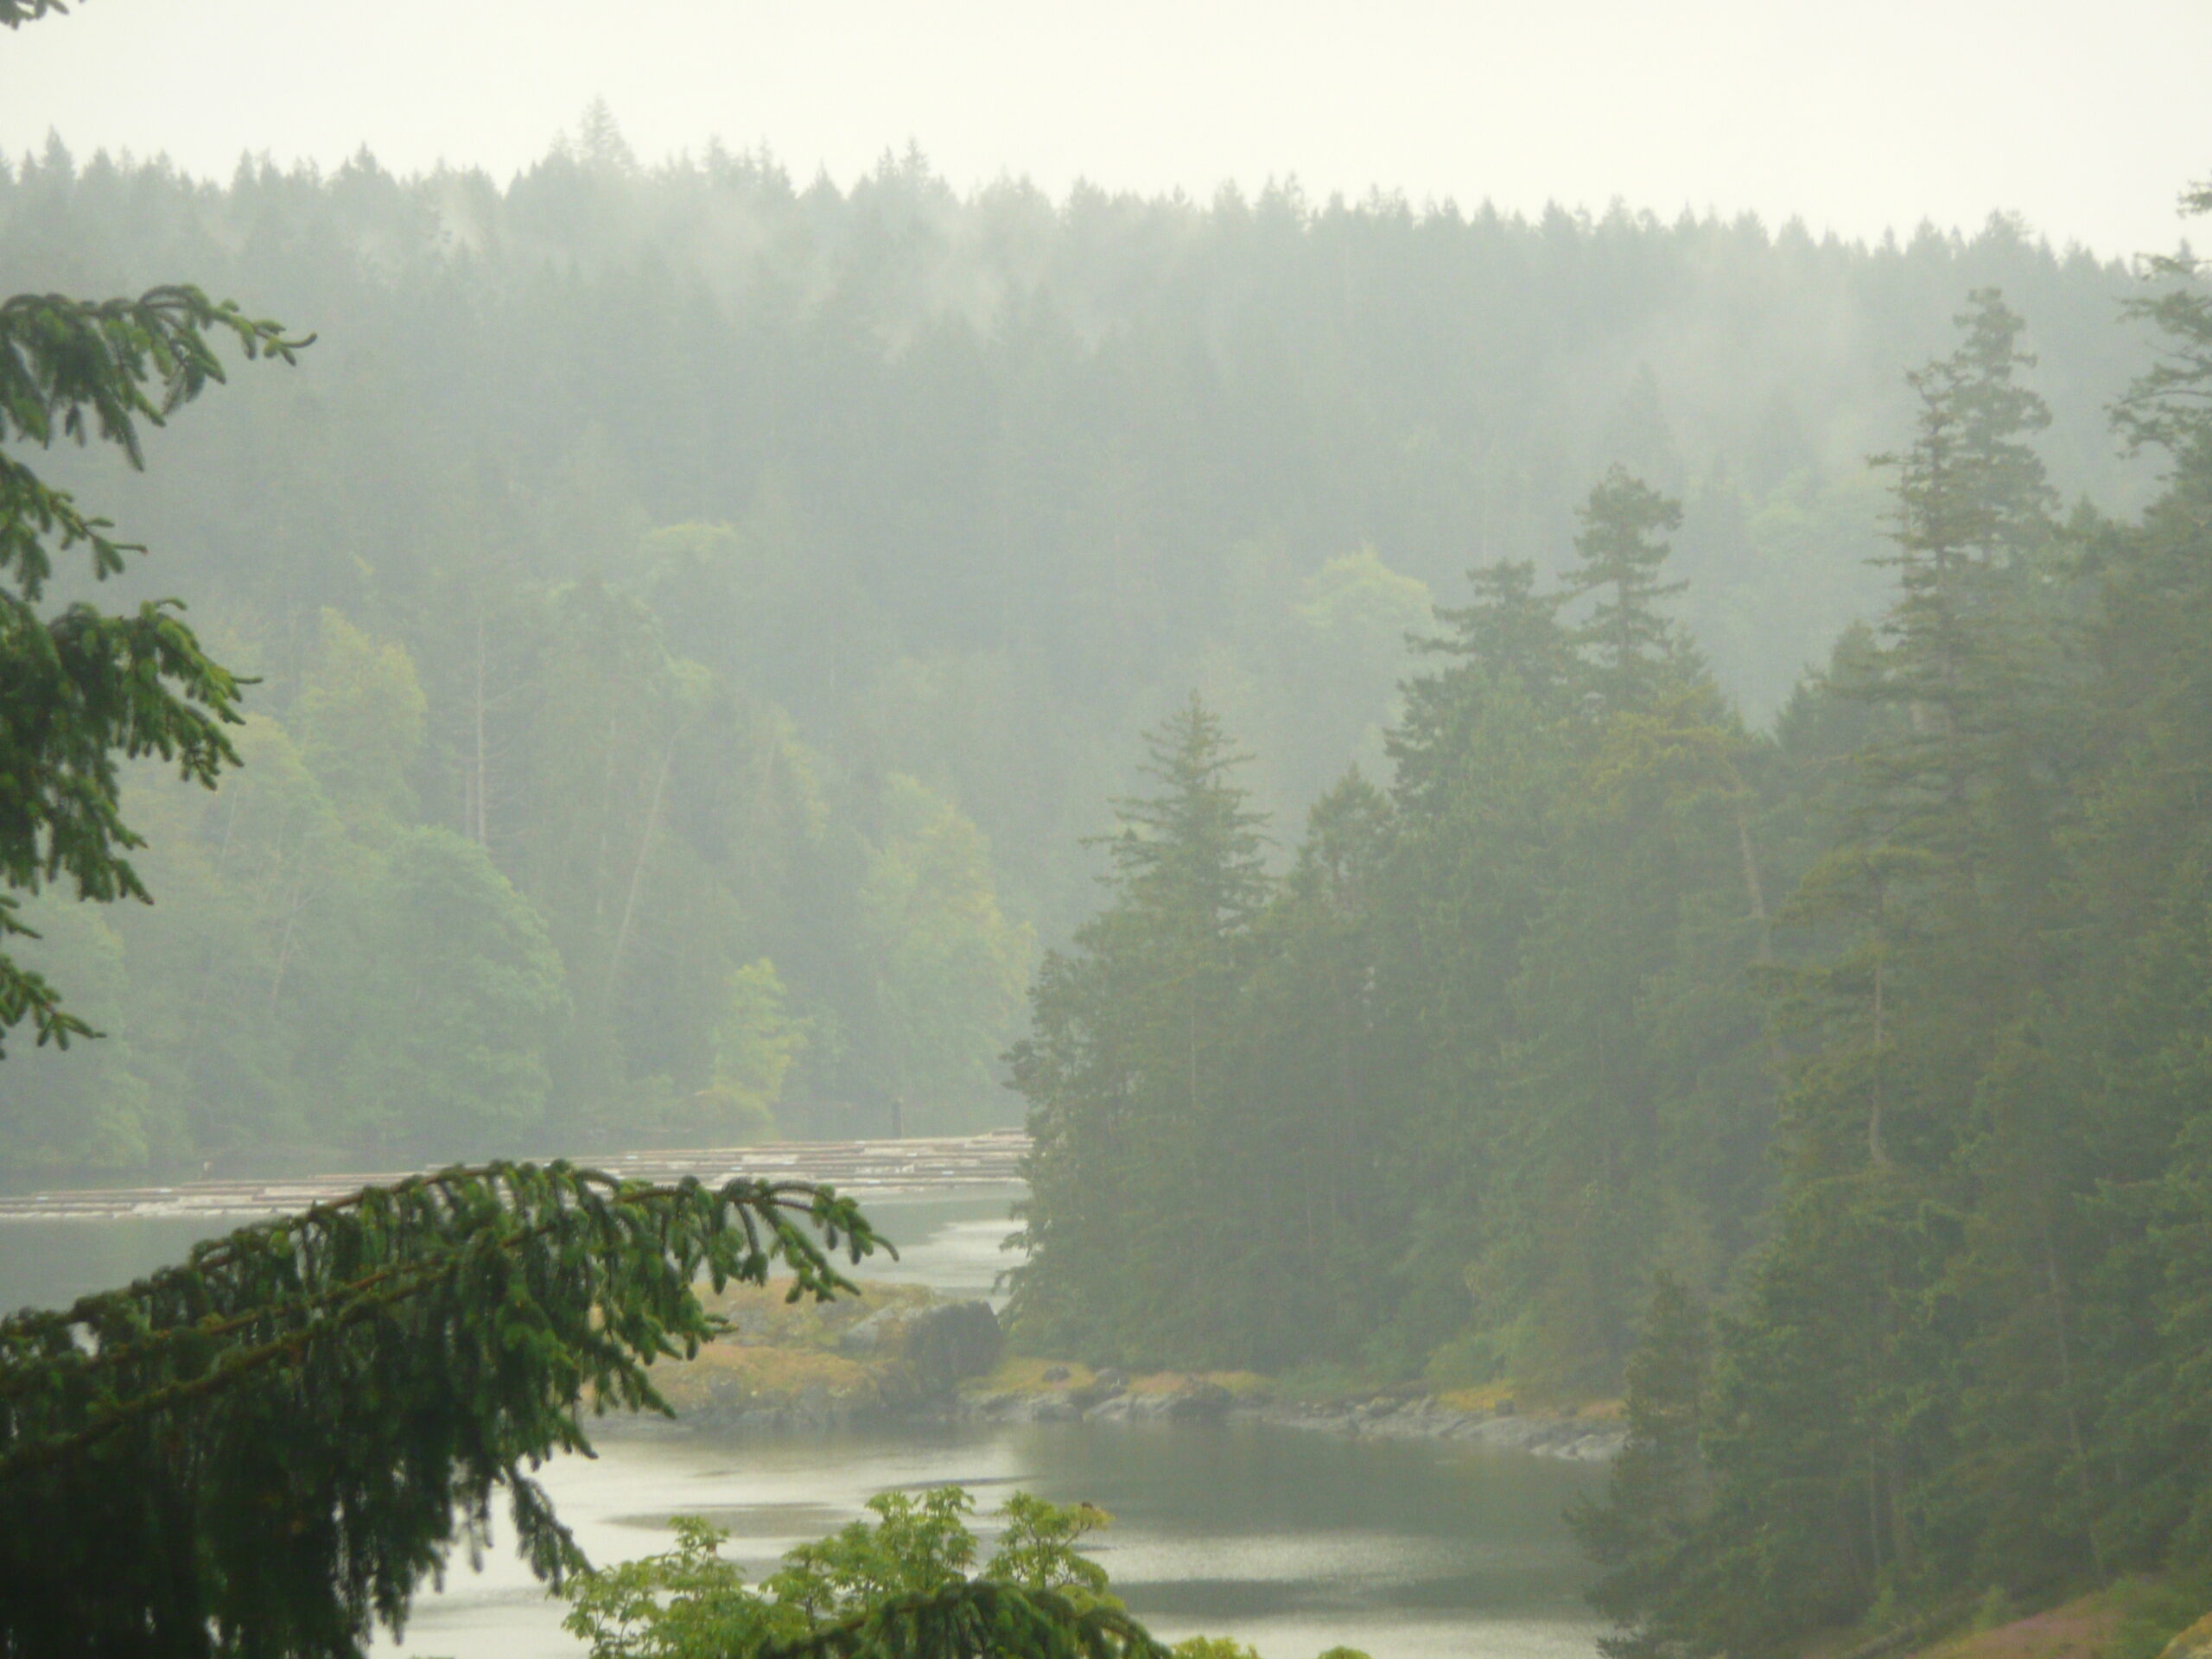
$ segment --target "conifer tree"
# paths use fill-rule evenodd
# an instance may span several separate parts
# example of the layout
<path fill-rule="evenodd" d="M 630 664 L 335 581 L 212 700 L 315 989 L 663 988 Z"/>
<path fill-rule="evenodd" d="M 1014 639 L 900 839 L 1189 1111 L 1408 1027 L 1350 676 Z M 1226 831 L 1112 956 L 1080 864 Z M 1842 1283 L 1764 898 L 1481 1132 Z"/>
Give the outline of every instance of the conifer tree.
<path fill-rule="evenodd" d="M 1014 1275 L 1012 1319 L 1033 1341 L 1099 1357 L 1190 1363 L 1212 1357 L 1222 1322 L 1205 1296 L 1163 1301 L 1152 1288 L 1212 1240 L 1206 1233 L 1218 1214 L 1211 1192 L 1225 1151 L 1220 1103 L 1229 1084 L 1233 1013 L 1249 970 L 1251 930 L 1268 895 L 1261 821 L 1233 774 L 1244 758 L 1231 748 L 1218 718 L 1195 696 L 1149 735 L 1143 772 L 1157 791 L 1116 801 L 1121 828 L 1105 838 L 1113 904 L 1078 931 L 1071 951 L 1047 955 L 1032 995 L 1032 1032 L 1009 1055 L 1014 1086 L 1029 1099 L 1033 1149 L 1025 1236 L 1032 1257 Z"/>
<path fill-rule="evenodd" d="M 1654 1613 L 1681 1577 L 1682 1560 L 1711 1501 L 1702 1444 L 1711 1381 L 1711 1326 L 1707 1312 L 1676 1279 L 1662 1271 L 1655 1280 L 1637 1349 L 1625 1371 L 1627 1440 L 1612 1465 L 1604 1502 L 1585 1502 L 1568 1514 L 1578 1540 L 1604 1575 L 1588 1597 L 1593 1607 L 1629 1626 L 1599 1643 L 1611 1659 L 1642 1659 L 1675 1649 L 1654 1625 Z"/>
<path fill-rule="evenodd" d="M 1440 809 L 1453 769 L 1467 754 L 1484 699 L 1507 688 L 1548 719 L 1560 714 L 1574 678 L 1571 638 L 1557 620 L 1564 595 L 1538 594 L 1532 563 L 1501 561 L 1468 572 L 1473 602 L 1463 607 L 1438 607 L 1434 616 L 1452 632 L 1413 641 L 1422 653 L 1452 659 L 1439 671 L 1418 676 L 1405 683 L 1403 714 L 1386 741 L 1395 770 L 1395 791 L 1401 802 L 1433 811 Z"/>
<path fill-rule="evenodd" d="M 2019 688 L 2009 677 L 2026 667 L 2008 647 L 2017 619 L 2006 613 L 2007 577 L 2033 575 L 2053 538 L 2055 496 L 2030 439 L 2051 419 L 2044 401 L 2018 378 L 2035 360 L 2019 348 L 2022 321 L 1994 289 L 1976 289 L 1956 321 L 1963 339 L 1954 352 L 1906 377 L 1919 404 L 1914 442 L 1905 451 L 1874 458 L 1895 474 L 1894 555 L 1885 562 L 1897 572 L 1897 598 L 1883 627 L 1891 645 L 1867 694 L 1904 705 L 1909 728 L 1896 744 L 1868 757 L 1882 835 L 1965 861 L 1961 874 L 1970 878 L 1988 852 L 1987 798 L 2003 757 L 2005 709 L 2018 705 Z"/>
<path fill-rule="evenodd" d="M 1681 506 L 1616 463 L 1580 506 L 1574 544 L 1578 563 L 1568 577 L 1567 591 L 1572 596 L 1596 595 L 1594 605 L 1574 636 L 1594 661 L 1599 694 L 1613 708 L 1630 706 L 1649 693 L 1655 675 L 1674 646 L 1674 631 L 1659 602 L 1684 590 L 1688 583 L 1660 579 L 1670 548 L 1661 537 L 1681 527 Z"/>
<path fill-rule="evenodd" d="M 1862 714 L 1819 717 L 1858 742 L 1806 809 L 1816 836 L 1796 891 L 1780 912 L 1785 959 L 1764 970 L 1784 1073 L 1785 1185 L 1739 1305 L 1724 1321 L 1705 1452 L 1712 1498 L 1681 1554 L 1650 1578 L 1619 1580 L 1622 1612 L 1645 1638 L 1691 1653 L 1761 1649 L 1984 1573 L 2010 1583 L 2104 1567 L 2090 1527 L 2081 1329 L 2067 1281 L 2085 1172 L 2076 1141 L 2057 1126 L 2037 1023 L 2058 981 L 2051 937 L 2062 902 L 2058 781 L 2080 770 L 2080 724 L 2063 718 L 2070 658 L 2050 493 L 2030 441 L 2049 416 L 2021 379 L 2020 320 L 1986 289 L 1961 315 L 1958 349 L 1909 378 L 1919 405 L 1913 443 L 1894 457 L 1897 596 L 1878 645 L 1847 639 L 1811 699 Z"/>

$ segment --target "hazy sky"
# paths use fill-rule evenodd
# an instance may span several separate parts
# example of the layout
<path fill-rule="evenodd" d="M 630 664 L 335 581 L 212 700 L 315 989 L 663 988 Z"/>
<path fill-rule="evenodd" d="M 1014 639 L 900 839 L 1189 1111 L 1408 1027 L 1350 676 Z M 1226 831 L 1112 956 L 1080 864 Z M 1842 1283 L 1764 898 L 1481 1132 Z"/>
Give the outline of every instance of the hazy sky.
<path fill-rule="evenodd" d="M 365 143 L 390 166 L 477 163 L 502 179 L 537 156 L 593 97 L 605 97 L 640 156 L 765 141 L 803 181 L 820 168 L 842 181 L 912 138 L 959 186 L 1022 173 L 1058 194 L 1079 175 L 1111 187 L 1197 193 L 1295 174 L 1312 197 L 1384 188 L 1534 211 L 1547 202 L 1756 212 L 1865 236 L 1929 219 L 1972 226 L 1996 208 L 2018 212 L 2050 237 L 2119 254 L 2174 243 L 2176 193 L 2212 169 L 2211 0 L 1522 0 L 1516 4 L 1173 0 L 83 0 L 75 13 L 0 36 L 0 149 L 15 155 L 56 130 L 82 156 L 100 146 L 167 154 L 192 170 L 226 175 L 243 150 L 335 162 Z"/>

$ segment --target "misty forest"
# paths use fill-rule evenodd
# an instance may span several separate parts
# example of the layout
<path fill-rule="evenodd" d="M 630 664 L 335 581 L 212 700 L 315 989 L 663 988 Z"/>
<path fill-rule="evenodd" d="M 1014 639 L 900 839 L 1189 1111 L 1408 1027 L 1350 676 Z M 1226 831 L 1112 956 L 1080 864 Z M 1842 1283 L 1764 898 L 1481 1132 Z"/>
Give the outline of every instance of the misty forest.
<path fill-rule="evenodd" d="M 2212 283 L 2188 252 L 2107 259 L 2012 218 L 1863 240 L 1744 217 L 1309 197 L 1293 182 L 1201 195 L 950 183 L 911 145 L 849 182 L 798 177 L 765 147 L 645 160 L 601 103 L 518 174 L 245 160 L 226 179 L 52 138 L 1 168 L 0 616 L 0 1656 L 573 1653 L 604 1659 L 1123 1659 L 1604 1653 L 1614 1659 L 2196 1659 L 2212 1648 Z M 930 1198 L 912 1160 L 1015 1147 L 1007 1179 Z M 519 1544 L 512 1626 L 436 1612 Z M 0 0 L 0 23 L 70 29 L 49 0 Z M 188 1208 L 340 1173 L 296 1201 Z M 674 1487 L 674 1447 L 735 1485 Z"/>

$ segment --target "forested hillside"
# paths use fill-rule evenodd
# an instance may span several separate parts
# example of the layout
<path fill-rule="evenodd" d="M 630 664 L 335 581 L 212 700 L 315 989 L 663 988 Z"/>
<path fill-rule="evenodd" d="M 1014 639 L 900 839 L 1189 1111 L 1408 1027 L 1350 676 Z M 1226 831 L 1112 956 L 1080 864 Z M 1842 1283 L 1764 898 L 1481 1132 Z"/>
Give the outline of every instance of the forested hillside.
<path fill-rule="evenodd" d="M 2161 352 L 2112 411 L 2117 438 L 2159 469 L 2158 493 L 2139 514 L 2068 503 L 2050 461 L 2064 418 L 2044 391 L 2034 326 L 1993 287 L 1962 294 L 1952 341 L 1904 377 L 1911 427 L 1879 457 L 1888 601 L 1873 625 L 1850 627 L 1764 732 L 1740 719 L 1676 606 L 1687 513 L 1667 492 L 1616 466 L 1586 493 L 1563 570 L 1491 562 L 1426 644 L 1380 779 L 1351 773 L 1311 810 L 1287 875 L 1271 875 L 1234 723 L 1196 701 L 1154 731 L 1146 789 L 1120 804 L 1106 907 L 1045 962 L 1015 1068 L 1039 1139 L 1017 1328 L 1043 1350 L 1184 1367 L 1330 1363 L 1562 1402 L 1627 1388 L 1630 1438 L 1607 1500 L 1579 1516 L 1624 1656 L 1791 1654 L 1824 1630 L 1878 1636 L 1909 1616 L 1950 1617 L 2165 1572 L 2194 1611 L 2212 1567 L 2209 1024 L 2212 852 L 2212 286 L 2184 257 L 2155 266 L 2129 309 Z M 1196 1289 L 1160 1294 L 1192 1261 L 1209 1263 Z"/>
<path fill-rule="evenodd" d="M 1369 840 L 1399 847 L 1381 886 L 1421 943 L 1371 989 L 1440 1039 L 1338 1068 L 1331 1141 L 1268 1136 L 1309 1256 L 1390 1277 L 1393 1338 L 1422 1351 L 1463 1325 L 1469 1288 L 1529 1325 L 1563 1377 L 1609 1373 L 1647 1260 L 1586 1230 L 1548 1249 L 1571 1208 L 1529 1198 L 1530 1231 L 1423 1206 L 1425 1241 L 1357 1241 L 1391 1181 L 1462 1169 L 1495 1126 L 1436 1103 L 1558 1086 L 1558 1124 L 1532 1159 L 1559 1193 L 1636 1193 L 1601 1217 L 1708 1282 L 1739 1252 L 1764 1179 L 1760 1016 L 1734 967 L 1767 948 L 1742 906 L 1783 901 L 1818 837 L 1790 785 L 1793 748 L 1859 717 L 1791 703 L 1779 745 L 1758 737 L 1847 623 L 1883 607 L 1882 483 L 1864 458 L 1910 435 L 1904 369 L 1943 349 L 1962 295 L 1995 285 L 2028 321 L 2054 421 L 2039 442 L 2055 487 L 2130 512 L 2146 487 L 2113 447 L 2102 414 L 2145 360 L 2115 315 L 2127 276 L 2006 225 L 1866 248 L 1748 223 L 1304 201 L 1292 188 L 1200 203 L 995 186 L 962 198 L 911 155 L 848 188 L 795 182 L 760 154 L 640 167 L 602 115 L 506 187 L 470 172 L 395 179 L 365 155 L 327 177 L 247 162 L 226 184 L 50 147 L 0 171 L 0 251 L 16 287 L 120 293 L 181 275 L 321 337 L 292 371 L 251 377 L 156 440 L 143 476 L 56 452 L 51 471 L 160 556 L 122 581 L 128 594 L 182 592 L 216 654 L 251 674 L 243 772 L 213 796 L 144 777 L 130 793 L 154 907 L 39 906 L 42 965 L 110 1035 L 87 1050 L 10 1052 L 0 1139 L 11 1177 L 555 1150 L 766 1133 L 947 1129 L 1014 1117 L 997 1077 L 1039 941 L 1065 940 L 1096 901 L 1089 852 L 1140 744 L 1192 691 L 1259 758 L 1242 776 L 1281 837 L 1356 758 L 1372 782 L 1334 790 L 1278 899 L 1287 848 L 1250 850 L 1255 936 L 1285 941 L 1262 982 L 1300 1045 L 1333 1041 L 1298 1001 L 1356 964 Z M 1575 540 L 1645 498 L 1586 496 L 1616 462 L 1681 506 L 1663 593 L 1602 690 L 1554 588 L 1611 593 Z M 1541 855 L 1548 880 L 1594 872 L 1585 912 L 1531 917 L 1481 863 Z M 1510 758 L 1522 823 L 1457 818 L 1475 740 Z M 1489 629 L 1583 666 L 1478 699 Z M 1401 709 L 1406 634 L 1442 632 L 1456 655 Z M 1626 998 L 1665 1052 L 1613 1054 L 1598 1039 Z M 1667 734 L 1611 771 L 1584 727 Z M 1386 1097 L 1434 1128 L 1433 1144 L 1371 1133 Z M 1634 1100 L 1574 1067 L 1596 1052 L 1641 1077 Z M 1465 1338 L 1479 1367 L 1511 1320 Z M 1513 1081 L 1484 1059 L 1512 1031 Z M 1302 1077 L 1295 1046 L 1252 1056 Z M 1470 566 L 1491 586 L 1459 613 Z"/>

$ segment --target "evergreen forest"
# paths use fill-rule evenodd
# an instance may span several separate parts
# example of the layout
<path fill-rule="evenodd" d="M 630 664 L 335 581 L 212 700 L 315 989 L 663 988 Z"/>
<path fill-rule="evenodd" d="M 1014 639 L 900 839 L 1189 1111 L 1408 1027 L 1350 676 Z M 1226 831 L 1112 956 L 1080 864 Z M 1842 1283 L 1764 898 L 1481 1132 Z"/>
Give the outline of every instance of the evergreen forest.
<path fill-rule="evenodd" d="M 895 1497 L 748 1591 L 702 1520 L 669 1553 L 594 1575 L 527 1470 L 585 1441 L 585 1409 L 660 1404 L 647 1370 L 728 1333 L 699 1288 L 767 1282 L 827 1300 L 884 1240 L 847 1197 L 804 1183 L 632 1184 L 560 1160 L 630 1147 L 1026 1127 L 1033 1139 L 1005 1323 L 1026 1359 L 1475 1394 L 1508 1412 L 1621 1402 L 1626 1439 L 1603 1490 L 1573 1511 L 1614 1659 L 1762 1659 L 1872 1636 L 1859 1659 L 1988 1611 L 2153 1578 L 2201 1612 L 2212 1582 L 2212 273 L 2184 251 L 2125 265 L 2051 248 L 2013 219 L 1862 245 L 1749 220 L 1306 199 L 1293 182 L 1206 200 L 949 186 L 912 149 L 850 185 L 796 181 L 764 150 L 640 163 L 599 105 L 517 178 L 242 162 L 227 182 L 53 142 L 1 168 L 0 463 L 0 1180 L 18 1188 L 283 1169 L 449 1166 L 238 1231 L 124 1289 L 0 1320 L 0 1644 L 12 1651 L 356 1652 L 510 1502 L 516 1537 L 601 1653 L 1160 1655 L 1075 1544 L 1099 1517 L 1023 1499 L 982 1577 L 965 1496 Z M 164 416 L 225 376 L 222 353 L 263 362 L 172 429 Z"/>
<path fill-rule="evenodd" d="M 1151 729 L 1141 785 L 1117 803 L 1103 907 L 1044 960 L 1013 1067 L 1037 1137 L 1015 1329 L 1040 1349 L 1159 1366 L 1345 1370 L 1563 1402 L 1626 1391 L 1630 1435 L 1605 1497 L 1577 1512 L 1618 1659 L 1796 1653 L 1840 1630 L 1899 1643 L 1973 1614 L 2162 1573 L 2195 1611 L 2212 1575 L 2212 1192 L 2206 988 L 2212 981 L 2212 290 L 2188 255 L 2150 262 L 2113 327 L 2145 333 L 2153 355 L 2104 415 L 2156 483 L 2133 512 L 2063 491 L 2051 448 L 2061 423 L 2028 311 L 1993 285 L 1961 294 L 1948 342 L 1902 374 L 1909 424 L 1878 453 L 1881 602 L 1757 726 L 1698 635 L 1684 499 L 1616 462 L 1582 496 L 1561 563 L 1482 562 L 1418 642 L 1378 777 L 1355 766 L 1288 827 L 1268 810 L 1230 715 L 1195 696 Z M 1217 1272 L 1165 1295 L 1194 1261 Z"/>
<path fill-rule="evenodd" d="M 248 159 L 220 183 L 156 162 L 47 148 L 0 165 L 0 251 L 15 288 L 130 293 L 176 275 L 313 328 L 315 346 L 146 437 L 145 470 L 61 442 L 41 466 L 162 556 L 102 585 L 128 599 L 186 594 L 196 633 L 241 679 L 240 770 L 219 795 L 142 764 L 124 779 L 149 906 L 29 898 L 22 952 L 105 1037 L 68 1052 L 16 1044 L 0 1102 L 0 1166 L 17 1184 L 425 1163 L 446 1158 L 983 1128 L 1021 1119 L 1002 1064 L 1043 948 L 1067 943 L 1098 902 L 1094 853 L 1146 741 L 1192 692 L 1255 758 L 1236 777 L 1275 836 L 1253 855 L 1268 888 L 1312 889 L 1292 831 L 1317 802 L 1344 837 L 1382 833 L 1379 799 L 1335 787 L 1353 762 L 1398 813 L 1449 791 L 1464 710 L 1406 639 L 1467 630 L 1465 570 L 1530 567 L 1529 605 L 1581 583 L 1579 503 L 1617 465 L 1678 507 L 1659 611 L 1696 650 L 1726 758 L 1764 802 L 1805 669 L 1888 603 L 1886 485 L 1866 455 L 1910 440 L 1910 366 L 1946 352 L 1965 295 L 1993 287 L 2028 321 L 2050 420 L 2037 447 L 2057 499 L 2139 512 L 2157 475 L 2113 445 L 2103 413 L 2152 359 L 2116 312 L 2137 286 L 2121 266 L 2050 248 L 2014 221 L 1863 246 L 1757 221 L 1305 199 L 1293 183 L 1201 202 L 999 184 L 960 195 L 912 150 L 848 186 L 794 180 L 765 151 L 639 163 L 602 107 L 506 186 L 467 170 L 395 177 L 366 152 L 327 174 Z M 1719 1032 L 1761 1019 L 1721 968 L 1745 950 L 1724 906 L 1684 959 L 1658 919 L 1607 957 L 1637 986 L 1664 970 L 1697 1027 L 1669 1065 L 1748 1125 L 1648 1217 L 1702 1282 L 1738 1255 L 1764 1182 L 1762 1066 Z M 1340 1134 L 1380 1171 L 1428 1159 L 1381 1121 L 1467 1088 L 1405 1050 L 1386 1072 L 1350 1071 Z M 1535 1267 L 1443 1240 L 1392 1265 L 1414 1348 L 1463 1312 L 1471 1262 L 1510 1304 Z M 1535 991 L 1505 912 L 1421 948 L 1496 954 L 1465 981 L 1468 1065 Z M 1591 1376 L 1617 1363 L 1628 1282 L 1592 1289 L 1583 1334 L 1543 1346 Z M 1767 807 L 1744 809 L 1777 907 L 1795 878 Z M 1547 918 L 1558 960 L 1615 916 Z M 1638 784 L 1673 802 L 1688 776 Z"/>

